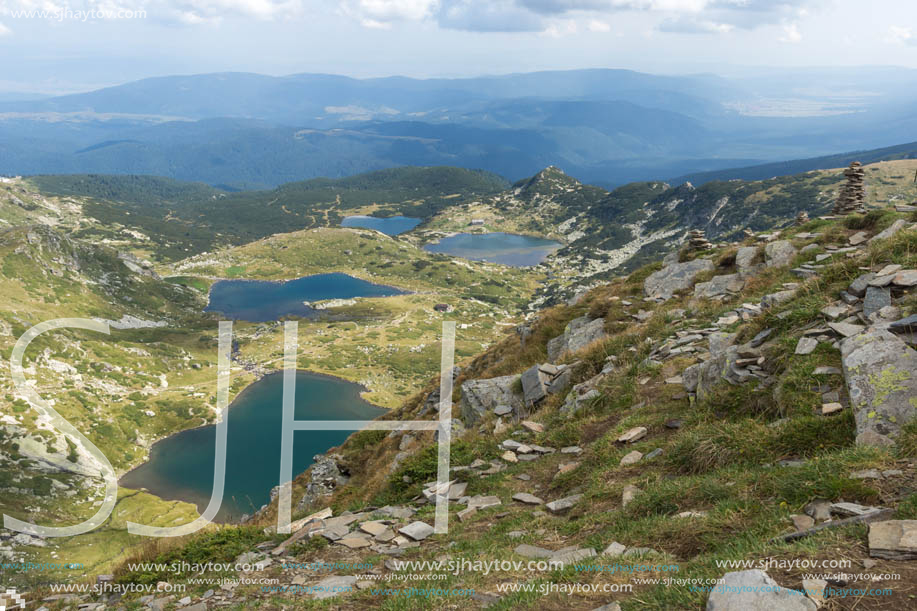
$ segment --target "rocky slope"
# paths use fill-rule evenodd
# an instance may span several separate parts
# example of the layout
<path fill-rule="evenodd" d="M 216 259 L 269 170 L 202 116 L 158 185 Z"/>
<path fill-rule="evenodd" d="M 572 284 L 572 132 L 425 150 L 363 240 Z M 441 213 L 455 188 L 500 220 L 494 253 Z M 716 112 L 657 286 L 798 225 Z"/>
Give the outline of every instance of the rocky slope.
<path fill-rule="evenodd" d="M 917 215 L 887 208 L 841 219 L 822 219 L 704 250 L 679 253 L 596 288 L 571 303 L 550 308 L 456 372 L 451 469 L 449 535 L 432 533 L 437 451 L 433 433 L 361 432 L 295 482 L 298 515 L 292 537 L 273 535 L 274 507 L 257 516 L 252 526 L 226 529 L 141 556 L 161 562 L 193 558 L 257 563 L 250 573 L 223 572 L 237 581 L 218 589 L 194 585 L 187 598 L 150 595 L 141 601 L 156 606 L 196 604 L 199 608 L 307 608 L 331 597 L 340 608 L 367 608 L 406 599 L 420 587 L 452 591 L 453 595 L 424 595 L 416 607 L 615 609 L 881 609 L 910 607 L 917 574 L 913 544 L 917 523 L 914 466 L 917 456 L 917 322 Z M 426 390 L 383 419 L 436 419 L 436 380 Z M 120 583 L 186 580 L 191 575 L 124 566 L 114 577 Z M 237 582 L 242 577 L 277 579 L 275 589 Z M 315 561 L 339 563 L 332 570 L 316 569 Z M 883 591 L 854 596 L 850 590 L 865 587 Z M 414 567 L 398 564 L 406 560 L 434 563 Z"/>

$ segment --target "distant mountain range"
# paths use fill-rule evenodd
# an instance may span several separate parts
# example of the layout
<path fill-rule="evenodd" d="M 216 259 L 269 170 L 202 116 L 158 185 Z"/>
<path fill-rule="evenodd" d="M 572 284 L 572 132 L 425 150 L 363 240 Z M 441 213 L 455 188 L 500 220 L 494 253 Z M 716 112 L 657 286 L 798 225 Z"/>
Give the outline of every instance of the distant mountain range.
<path fill-rule="evenodd" d="M 862 70 L 847 77 L 830 71 L 797 77 L 772 75 L 758 83 L 709 75 L 661 76 L 622 70 L 580 70 L 459 79 L 414 79 L 399 77 L 360 80 L 341 76 L 309 74 L 281 77 L 236 73 L 153 78 L 86 93 L 27 101 L 0 101 L 0 173 L 21 174 L 105 173 L 158 175 L 234 188 L 262 188 L 320 176 L 341 177 L 378 169 L 408 165 L 446 165 L 488 170 L 515 181 L 553 164 L 582 179 L 609 187 L 632 181 L 717 171 L 844 150 L 875 148 L 917 133 L 917 117 L 910 103 L 917 88 L 916 72 L 892 69 Z M 811 93 L 822 88 L 843 90 L 843 95 Z"/>

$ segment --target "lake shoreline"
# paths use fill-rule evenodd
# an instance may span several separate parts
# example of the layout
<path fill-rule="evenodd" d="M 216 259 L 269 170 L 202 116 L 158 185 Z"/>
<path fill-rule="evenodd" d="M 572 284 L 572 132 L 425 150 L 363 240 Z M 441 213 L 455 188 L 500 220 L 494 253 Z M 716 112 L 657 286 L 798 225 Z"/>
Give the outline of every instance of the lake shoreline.
<path fill-rule="evenodd" d="M 118 487 L 123 489 L 140 491 L 166 501 L 176 501 L 194 505 L 200 515 L 210 501 L 199 503 L 178 497 L 178 495 L 158 494 L 143 486 L 130 486 L 123 483 L 124 478 L 150 463 L 155 448 L 163 443 L 183 434 L 217 426 L 217 422 L 199 425 L 179 430 L 157 439 L 148 447 L 145 459 L 141 462 L 118 476 Z M 359 388 L 357 395 L 358 399 L 370 408 L 385 411 L 372 419 L 380 417 L 391 410 L 373 403 L 362 396 L 371 390 L 362 383 L 349 380 L 332 374 L 297 368 L 295 374 L 306 374 L 313 377 L 351 384 Z M 247 385 L 231 400 L 227 409 L 227 418 L 232 409 L 256 384 L 273 376 L 283 376 L 284 370 L 278 370 L 260 376 Z M 228 524 L 239 523 L 238 520 L 231 521 L 214 518 L 213 523 Z M 341 444 L 337 444 L 325 449 L 323 453 Z M 294 478 L 300 473 L 294 473 Z M 359 431 L 354 430 L 351 434 Z"/>

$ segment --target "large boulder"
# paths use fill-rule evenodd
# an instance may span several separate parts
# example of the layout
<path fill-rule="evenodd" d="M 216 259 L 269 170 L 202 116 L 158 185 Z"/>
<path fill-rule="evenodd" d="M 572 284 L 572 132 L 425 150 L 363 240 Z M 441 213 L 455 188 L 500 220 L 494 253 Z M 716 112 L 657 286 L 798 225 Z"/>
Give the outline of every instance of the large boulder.
<path fill-rule="evenodd" d="M 567 325 L 563 334 L 550 340 L 547 345 L 549 361 L 555 362 L 569 352 L 575 352 L 605 336 L 605 321 L 601 318 L 591 320 L 584 316 L 571 320 Z"/>
<path fill-rule="evenodd" d="M 714 265 L 712 261 L 705 259 L 696 259 L 691 261 L 669 264 L 662 269 L 651 274 L 644 282 L 644 291 L 646 296 L 651 298 L 665 300 L 672 298 L 675 292 L 688 289 L 692 287 L 696 276 L 702 272 L 714 270 Z"/>
<path fill-rule="evenodd" d="M 522 396 L 514 391 L 514 386 L 519 378 L 519 374 L 494 378 L 469 380 L 461 385 L 462 396 L 460 402 L 460 406 L 462 419 L 467 426 L 472 426 L 487 413 L 492 413 L 497 407 L 508 406 L 512 408 L 516 415 L 521 416 L 525 414 Z"/>
<path fill-rule="evenodd" d="M 796 249 L 788 240 L 779 240 L 766 244 L 765 249 L 766 265 L 770 267 L 782 267 L 790 265 L 797 253 Z"/>
<path fill-rule="evenodd" d="M 747 276 L 756 274 L 763 265 L 756 262 L 759 250 L 757 246 L 746 246 L 738 248 L 736 255 L 736 266 L 740 274 Z"/>
<path fill-rule="evenodd" d="M 843 370 L 851 402 L 855 412 L 858 444 L 884 446 L 893 444 L 903 425 L 917 417 L 917 352 L 895 335 L 885 330 L 873 328 L 846 339 L 841 343 Z"/>
<path fill-rule="evenodd" d="M 780 587 L 766 572 L 758 569 L 726 573 L 713 588 L 706 605 L 706 611 L 815 611 L 818 606 L 801 592 Z"/>

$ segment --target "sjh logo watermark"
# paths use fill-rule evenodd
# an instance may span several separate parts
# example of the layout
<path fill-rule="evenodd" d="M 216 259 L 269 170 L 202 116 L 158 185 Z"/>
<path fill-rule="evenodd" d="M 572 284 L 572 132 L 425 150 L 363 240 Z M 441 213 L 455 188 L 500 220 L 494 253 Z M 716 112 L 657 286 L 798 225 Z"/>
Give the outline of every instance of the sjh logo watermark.
<path fill-rule="evenodd" d="M 17 608 L 22 609 L 26 609 L 26 603 L 23 597 L 17 593 L 16 589 L 7 589 L 4 594 L 0 595 L 0 611 L 5 611 L 12 610 Z"/>
<path fill-rule="evenodd" d="M 277 524 L 278 533 L 289 534 L 291 529 L 294 432 L 298 431 L 365 430 L 403 431 L 434 430 L 438 432 L 438 465 L 434 532 L 444 534 L 448 532 L 448 511 L 455 334 L 455 321 L 443 321 L 440 378 L 440 401 L 437 420 L 419 421 L 300 421 L 294 417 L 298 342 L 298 323 L 294 321 L 284 322 L 284 341 L 281 451 Z M 10 359 L 10 364 L 14 387 L 47 422 L 90 455 L 99 467 L 106 486 L 105 497 L 95 515 L 77 525 L 58 527 L 36 525 L 3 514 L 3 526 L 14 531 L 45 537 L 64 537 L 84 534 L 101 526 L 112 512 L 116 503 L 118 488 L 117 477 L 111 463 L 101 450 L 57 412 L 26 380 L 23 367 L 24 354 L 31 342 L 44 333 L 62 329 L 80 329 L 110 334 L 109 324 L 92 319 L 64 318 L 41 323 L 24 332 L 14 347 Z M 175 537 L 191 534 L 210 524 L 219 511 L 223 499 L 226 470 L 229 396 L 232 337 L 232 322 L 220 321 L 219 328 L 216 401 L 220 416 L 216 426 L 216 444 L 214 462 L 214 482 L 210 500 L 202 515 L 190 523 L 173 527 L 157 527 L 128 522 L 128 533 L 153 537 Z"/>

